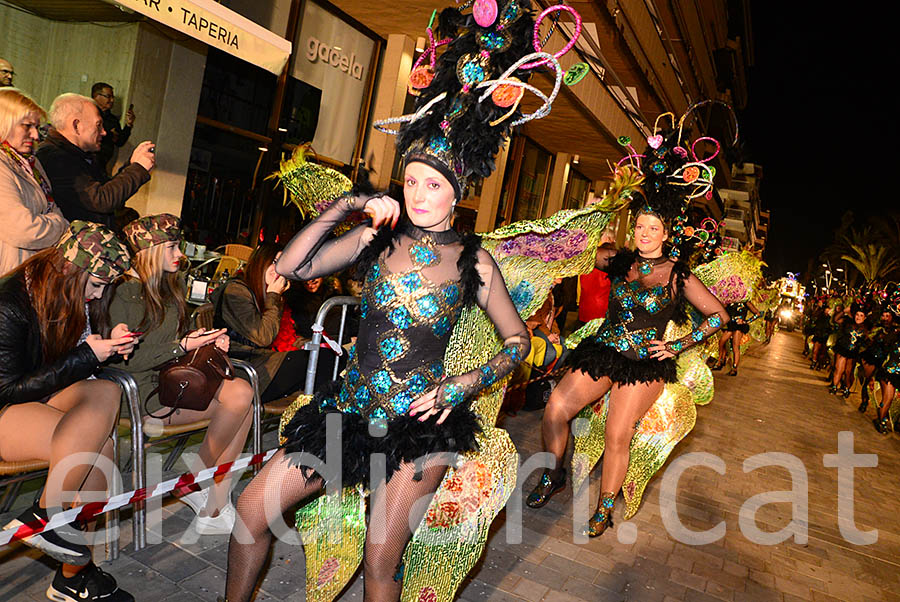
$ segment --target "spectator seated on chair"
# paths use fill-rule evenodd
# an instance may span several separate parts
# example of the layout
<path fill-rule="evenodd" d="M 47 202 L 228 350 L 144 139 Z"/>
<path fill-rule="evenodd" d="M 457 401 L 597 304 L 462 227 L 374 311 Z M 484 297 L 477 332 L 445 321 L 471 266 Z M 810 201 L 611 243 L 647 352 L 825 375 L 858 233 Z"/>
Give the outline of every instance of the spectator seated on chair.
<path fill-rule="evenodd" d="M 281 327 L 284 310 L 283 294 L 289 289 L 291 283 L 276 273 L 274 265 L 281 252 L 281 246 L 264 242 L 253 251 L 246 266 L 240 274 L 215 290 L 211 300 L 215 308 L 213 322 L 214 328 L 226 328 L 231 341 L 231 355 L 249 362 L 258 371 L 261 400 L 265 403 L 284 397 L 298 391 L 303 387 L 308 359 L 308 352 L 297 350 L 279 352 L 271 349 Z"/>
<path fill-rule="evenodd" d="M 152 392 L 158 384 L 158 366 L 205 345 L 213 344 L 228 353 L 230 341 L 225 329 L 187 332 L 189 322 L 184 283 L 179 271 L 184 256 L 180 250 L 181 237 L 180 220 L 173 215 L 163 214 L 141 218 L 124 226 L 124 234 L 134 253 L 133 269 L 116 287 L 109 309 L 112 321 L 125 323 L 143 335 L 132 356 L 120 366 L 133 374 L 148 415 L 143 418 L 145 430 L 149 433 L 161 425 L 181 425 L 204 420 L 210 421 L 199 451 L 201 466 L 190 466 L 193 472 L 236 460 L 243 449 L 252 423 L 253 390 L 249 383 L 239 378 L 224 381 L 205 411 L 179 409 L 167 415 Z M 235 515 L 230 499 L 229 475 L 207 489 L 199 490 L 195 484 L 176 491 L 175 495 L 197 513 L 192 527 L 199 534 L 229 534 L 233 526 Z"/>
<path fill-rule="evenodd" d="M 114 382 L 93 378 L 101 364 L 117 354 L 126 357 L 134 350 L 135 338 L 122 322 L 110 329 L 97 306 L 106 286 L 129 267 L 129 251 L 111 231 L 99 225 L 78 221 L 72 223 L 55 246 L 38 252 L 0 280 L 0 460 L 11 462 L 45 459 L 49 464 L 48 482 L 39 500 L 5 527 L 14 528 L 37 521 L 47 522 L 48 515 L 78 504 L 106 499 L 109 484 L 103 470 L 113 463 L 112 430 L 118 417 L 121 391 Z M 25 542 L 61 562 L 46 594 L 51 599 L 114 602 L 133 602 L 134 597 L 117 587 L 115 579 L 92 564 L 88 536 L 83 530 L 93 531 L 93 521 L 86 525 L 75 523 L 31 536 Z M 79 462 L 63 472 L 57 465 L 78 454 L 95 462 Z M 95 329 L 112 333 L 104 337 L 93 333 Z M 88 311 L 95 316 L 94 326 L 88 318 Z"/>

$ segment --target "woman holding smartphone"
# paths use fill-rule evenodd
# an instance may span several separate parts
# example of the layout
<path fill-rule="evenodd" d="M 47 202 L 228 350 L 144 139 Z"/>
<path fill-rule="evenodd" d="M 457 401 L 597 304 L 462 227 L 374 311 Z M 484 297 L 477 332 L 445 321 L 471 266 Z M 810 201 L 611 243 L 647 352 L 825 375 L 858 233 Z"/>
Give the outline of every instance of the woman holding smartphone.
<path fill-rule="evenodd" d="M 158 382 L 158 366 L 205 345 L 214 344 L 227 353 L 230 343 L 225 329 L 188 331 L 189 316 L 183 280 L 178 273 L 184 256 L 180 249 L 181 238 L 181 220 L 169 213 L 137 219 L 123 227 L 124 235 L 134 254 L 132 269 L 117 286 L 109 309 L 112 323 L 123 322 L 142 334 L 140 343 L 122 367 L 133 374 L 149 414 L 144 419 L 145 429 L 152 432 L 154 426 L 184 424 L 205 419 L 211 420 L 198 454 L 203 466 L 191 467 L 194 471 L 236 460 L 243 448 L 252 422 L 252 387 L 243 379 L 225 380 L 205 411 L 181 409 L 166 417 L 155 418 L 161 407 L 157 397 L 151 395 Z M 198 514 L 192 526 L 200 534 L 229 534 L 234 524 L 235 512 L 229 498 L 229 479 L 227 475 L 222 481 L 200 491 L 195 485 L 174 493 Z"/>

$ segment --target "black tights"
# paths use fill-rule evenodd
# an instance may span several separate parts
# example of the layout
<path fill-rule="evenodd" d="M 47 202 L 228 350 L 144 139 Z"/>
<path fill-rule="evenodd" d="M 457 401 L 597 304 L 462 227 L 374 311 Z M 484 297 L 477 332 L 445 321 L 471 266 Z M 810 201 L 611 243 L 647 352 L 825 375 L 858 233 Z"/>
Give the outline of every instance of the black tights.
<path fill-rule="evenodd" d="M 306 478 L 303 470 L 289 461 L 281 449 L 263 468 L 242 493 L 236 506 L 238 517 L 229 543 L 226 597 L 229 602 L 249 602 L 261 572 L 273 537 L 270 525 L 280 521 L 282 513 L 323 489 L 322 481 L 316 477 Z M 422 519 L 434 492 L 440 484 L 446 470 L 445 459 L 436 457 L 421 466 L 421 479 L 416 480 L 416 463 L 402 464 L 387 483 L 381 483 L 375 490 L 371 500 L 371 513 L 364 551 L 365 601 L 382 602 L 399 599 L 402 583 L 394 579 L 404 551 L 414 529 Z"/>

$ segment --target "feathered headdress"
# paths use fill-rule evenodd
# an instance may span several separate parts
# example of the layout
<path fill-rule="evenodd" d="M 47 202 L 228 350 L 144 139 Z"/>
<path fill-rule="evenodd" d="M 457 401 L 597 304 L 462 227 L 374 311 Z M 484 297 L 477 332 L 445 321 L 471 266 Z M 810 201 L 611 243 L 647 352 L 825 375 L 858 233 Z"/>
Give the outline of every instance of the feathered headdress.
<path fill-rule="evenodd" d="M 436 28 L 428 27 L 429 46 L 414 65 L 409 82 L 409 90 L 418 96 L 415 114 L 377 121 L 374 126 L 382 132 L 398 135 L 397 145 L 405 164 L 414 161 L 426 163 L 441 172 L 452 184 L 458 199 L 462 197 L 470 179 L 487 177 L 495 170 L 494 158 L 513 127 L 548 114 L 559 89 L 562 75 L 557 58 L 574 44 L 580 32 L 581 18 L 571 7 L 558 5 L 545 10 L 535 21 L 532 17 L 530 0 L 510 0 L 498 3 L 493 0 L 477 0 L 463 5 L 463 10 L 473 7 L 469 15 L 452 6 L 441 11 Z M 575 18 L 576 32 L 563 49 L 554 56 L 542 52 L 538 34 L 541 22 L 549 13 L 558 11 L 570 12 Z M 549 96 L 527 83 L 532 69 L 546 65 L 555 71 L 555 85 Z M 526 88 L 539 96 L 545 103 L 533 114 L 523 115 L 517 108 Z M 389 129 L 390 124 L 401 124 L 399 130 Z"/>
<path fill-rule="evenodd" d="M 738 138 L 737 119 L 731 107 L 722 101 L 706 100 L 692 104 L 675 124 L 672 112 L 661 114 L 655 122 L 652 135 L 647 138 L 647 146 L 643 153 L 637 153 L 628 137 L 619 137 L 618 142 L 630 153 L 617 163 L 617 169 L 626 162 L 640 171 L 644 178 L 641 193 L 634 196 L 630 208 L 634 214 L 649 213 L 655 215 L 671 226 L 672 232 L 670 241 L 672 245 L 671 256 L 676 260 L 684 251 L 699 247 L 712 249 L 717 241 L 718 224 L 711 218 L 704 218 L 697 226 L 689 225 L 687 214 L 691 199 L 703 196 L 711 198 L 716 168 L 708 164 L 721 152 L 721 144 L 712 137 L 702 136 L 691 141 L 685 134 L 685 122 L 689 115 L 698 108 L 713 103 L 722 105 L 727 109 L 735 125 L 735 135 L 731 145 L 736 145 Z M 697 147 L 703 144 L 715 145 L 715 150 L 707 156 L 701 156 L 702 150 Z M 660 121 L 668 117 L 672 122 L 669 128 L 660 127 Z"/>

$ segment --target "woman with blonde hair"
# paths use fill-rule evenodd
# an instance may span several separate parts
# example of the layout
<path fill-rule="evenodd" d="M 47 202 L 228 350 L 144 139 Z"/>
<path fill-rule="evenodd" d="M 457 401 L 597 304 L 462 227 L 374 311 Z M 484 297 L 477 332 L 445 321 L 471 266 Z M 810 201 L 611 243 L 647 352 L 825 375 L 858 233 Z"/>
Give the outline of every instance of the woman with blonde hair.
<path fill-rule="evenodd" d="M 4 226 L 0 230 L 0 274 L 5 274 L 39 251 L 52 246 L 59 240 L 68 225 L 59 208 L 53 201 L 49 179 L 34 154 L 41 120 L 46 118 L 45 111 L 27 95 L 15 88 L 0 88 L 0 213 L 4 220 Z"/>
<path fill-rule="evenodd" d="M 132 269 L 116 288 L 109 309 L 112 322 L 125 322 L 141 334 L 141 341 L 130 358 L 122 366 L 135 377 L 148 414 L 144 418 L 145 428 L 150 430 L 161 425 L 179 425 L 209 418 L 210 423 L 199 451 L 202 467 L 191 467 L 194 471 L 236 460 L 243 449 L 252 421 L 252 389 L 246 381 L 238 379 L 224 381 L 205 411 L 179 409 L 168 416 L 153 417 L 161 408 L 157 398 L 151 395 L 158 382 L 158 366 L 205 345 L 214 344 L 227 353 L 230 342 L 224 329 L 208 331 L 201 329 L 188 333 L 189 317 L 183 280 L 179 272 L 183 255 L 179 247 L 182 239 L 180 218 L 167 214 L 138 218 L 126 225 L 123 232 L 134 253 Z M 233 526 L 236 513 L 229 499 L 228 477 L 206 489 L 189 486 L 175 494 L 198 514 L 192 526 L 200 534 L 229 534 Z"/>

